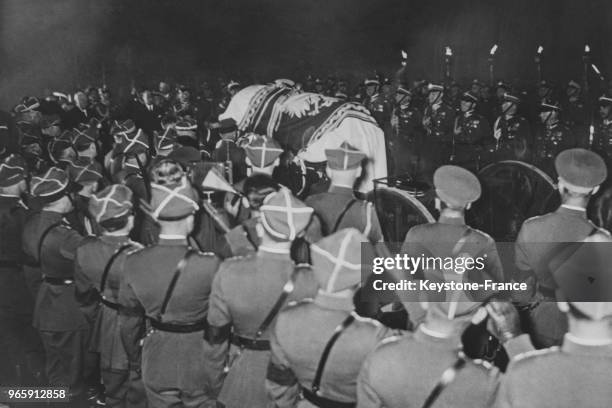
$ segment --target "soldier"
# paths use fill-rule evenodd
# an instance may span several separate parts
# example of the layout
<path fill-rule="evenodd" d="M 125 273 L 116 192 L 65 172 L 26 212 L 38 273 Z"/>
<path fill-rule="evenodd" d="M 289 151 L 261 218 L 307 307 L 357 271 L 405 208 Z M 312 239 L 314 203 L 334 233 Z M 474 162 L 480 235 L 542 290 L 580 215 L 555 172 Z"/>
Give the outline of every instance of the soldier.
<path fill-rule="evenodd" d="M 460 107 L 461 115 L 455 118 L 453 146 L 452 162 L 456 164 L 474 171 L 479 168 L 480 157 L 482 153 L 482 146 L 489 134 L 490 130 L 489 124 L 484 117 L 476 113 L 477 104 L 479 99 L 477 95 L 470 92 L 464 92 L 460 99 Z"/>
<path fill-rule="evenodd" d="M 609 278 L 610 252 L 609 247 L 611 240 L 609 235 L 600 233 L 586 239 L 591 244 L 584 244 L 555 274 L 555 280 L 558 284 L 558 303 L 554 302 L 549 306 L 558 308 L 569 320 L 569 332 L 564 335 L 561 346 L 522 354 L 512 361 L 502 381 L 497 394 L 495 407 L 503 408 L 532 406 L 537 407 L 606 407 L 612 399 L 612 390 L 609 385 L 609 373 L 612 368 L 612 303 L 609 298 L 612 291 Z"/>
<path fill-rule="evenodd" d="M 510 159 L 525 160 L 529 160 L 529 150 L 531 143 L 529 125 L 526 119 L 516 113 L 520 102 L 519 98 L 506 92 L 502 97 L 501 108 L 502 114 L 496 120 L 493 126 L 493 141 L 489 140 L 489 145 L 488 150 L 491 155 L 490 160 L 494 161 Z"/>
<path fill-rule="evenodd" d="M 344 141 L 337 149 L 325 149 L 327 161 L 327 174 L 331 181 L 331 185 L 328 191 L 310 196 L 306 200 L 306 204 L 313 208 L 316 215 L 321 221 L 323 235 L 331 235 L 340 229 L 349 227 L 356 228 L 372 242 L 379 242 L 383 240 L 382 233 L 377 214 L 371 202 L 359 199 L 355 196 L 354 189 L 356 181 L 360 176 L 362 171 L 362 162 L 367 156 Z"/>
<path fill-rule="evenodd" d="M 475 175 L 467 170 L 456 166 L 447 165 L 438 168 L 434 174 L 434 186 L 436 190 L 436 208 L 440 211 L 440 215 L 436 223 L 418 225 L 410 229 L 407 234 L 402 249 L 402 253 L 412 256 L 457 256 L 458 252 L 485 257 L 483 270 L 493 279 L 497 282 L 505 282 L 500 260 L 494 240 L 488 235 L 483 232 L 467 226 L 465 222 L 465 213 L 480 196 L 481 192 L 481 186 Z M 408 310 L 412 323 L 419 323 L 425 311 L 417 309 Z"/>
<path fill-rule="evenodd" d="M 363 82 L 365 88 L 363 94 L 361 95 L 363 99 L 360 101 L 364 106 L 368 107 L 374 95 L 378 93 L 380 82 L 378 78 L 374 76 L 369 78 L 365 79 L 364 84 Z"/>
<path fill-rule="evenodd" d="M 197 193 L 183 175 L 178 182 L 173 181 L 177 172 L 173 171 L 165 185 L 153 183 L 149 210 L 160 226 L 159 240 L 157 244 L 129 254 L 119 269 L 119 274 L 123 276 L 119 289 L 119 324 L 131 371 L 140 369 L 140 351 L 139 342 L 146 319 L 148 331 L 142 343 L 142 378 L 150 408 L 182 406 L 214 406 L 214 396 L 208 382 L 210 366 L 204 357 L 209 347 L 204 338 L 211 285 L 219 261 L 213 254 L 197 252 L 188 245 L 187 238 L 194 226 L 194 216 L 199 207 Z"/>
<path fill-rule="evenodd" d="M 107 407 L 132 407 L 145 406 L 144 389 L 134 372 L 129 373 L 129 361 L 121 339 L 119 328 L 119 304 L 117 300 L 121 276 L 118 268 L 128 252 L 142 247 L 129 239 L 129 233 L 133 225 L 132 191 L 122 185 L 112 185 L 92 196 L 89 205 L 89 210 L 96 223 L 101 228 L 101 234 L 98 238 L 87 240 L 77 248 L 75 262 L 75 274 L 76 298 L 91 324 L 95 326 L 90 347 L 100 354 L 100 372 L 105 389 L 105 403 Z"/>
<path fill-rule="evenodd" d="M 273 327 L 277 315 L 287 299 L 300 300 L 315 294 L 316 286 L 309 269 L 296 267 L 290 257 L 291 242 L 304 231 L 312 216 L 312 210 L 291 195 L 286 188 L 267 196 L 261 209 L 261 222 L 256 228 L 262 240 L 257 253 L 246 257 L 231 258 L 223 262 L 214 280 L 208 316 L 209 329 L 208 336 L 209 342 L 219 348 L 222 353 L 209 356 L 208 367 L 214 367 L 217 384 L 221 383 L 226 356 L 228 360 L 228 370 L 218 399 L 226 408 L 241 408 L 247 406 L 256 408 L 272 406 L 265 392 L 265 375 L 270 355 L 269 328 Z M 229 353 L 227 347 L 230 331 L 233 331 Z"/>
<path fill-rule="evenodd" d="M 189 146 L 198 149 L 200 148 L 199 141 L 198 125 L 195 119 L 187 118 L 178 120 L 174 128 L 176 132 L 177 136 L 177 143 L 183 146 Z"/>
<path fill-rule="evenodd" d="M 213 161 L 224 163 L 228 172 L 231 168 L 231 177 L 230 182 L 235 183 L 246 177 L 247 167 L 245 160 L 246 156 L 243 148 L 239 147 L 237 143 L 238 131 L 235 121 L 232 119 L 225 119 L 219 122 L 219 128 L 218 128 L 220 139 L 217 143 L 212 154 Z"/>
<path fill-rule="evenodd" d="M 487 324 L 513 356 L 533 349 L 526 335 L 521 335 L 518 316 L 511 303 L 502 301 L 489 301 L 483 308 L 479 307 L 486 297 L 482 297 L 477 301 L 468 301 L 464 294 L 460 294 L 464 300 L 458 301 L 421 301 L 421 306 L 427 310 L 425 321 L 412 333 L 386 339 L 365 359 L 357 381 L 357 408 L 459 407 L 489 407 L 501 375 L 498 369 L 485 361 L 469 358 L 461 347 L 461 339 L 464 331 L 474 325 L 477 319 L 489 318 Z"/>
<path fill-rule="evenodd" d="M 566 97 L 563 101 L 563 110 L 566 114 L 564 120 L 565 124 L 572 130 L 575 135 L 586 136 L 585 131 L 587 127 L 587 111 L 582 94 L 582 88 L 576 81 L 570 80 L 566 88 Z M 583 146 L 587 141 L 581 138 L 580 142 Z"/>
<path fill-rule="evenodd" d="M 390 122 L 394 133 L 393 144 L 398 148 L 391 148 L 392 152 L 395 157 L 394 161 L 397 174 L 401 174 L 405 173 L 416 174 L 420 173 L 421 157 L 421 150 L 423 141 L 424 131 L 422 124 L 422 114 L 418 108 L 414 104 L 413 92 L 404 84 L 400 84 L 397 89 L 395 96 L 395 106 L 392 113 Z"/>
<path fill-rule="evenodd" d="M 28 209 L 21 199 L 27 188 L 27 167 L 24 159 L 17 155 L 11 154 L 0 163 L 0 234 L 3 238 L 0 242 L 0 313 L 3 319 L 11 322 L 3 334 L 5 341 L 1 350 L 4 368 L 0 370 L 0 381 L 6 384 L 16 380 L 23 382 L 23 378 L 18 378 L 17 366 L 22 358 L 26 358 L 28 374 L 40 381 L 43 370 L 42 361 L 36 353 L 38 338 L 31 326 L 34 300 L 28 291 L 22 270 L 25 257 L 21 247 L 23 227 L 28 216 Z"/>
<path fill-rule="evenodd" d="M 98 153 L 98 129 L 95 127 L 85 127 L 83 128 L 75 128 L 74 130 L 73 145 L 78 157 L 86 158 L 89 162 L 96 160 Z"/>
<path fill-rule="evenodd" d="M 200 111 L 198 107 L 192 103 L 191 96 L 191 89 L 186 86 L 180 86 L 178 89 L 178 95 L 177 101 L 172 108 L 173 113 L 177 117 L 186 117 L 188 116 L 193 119 L 198 120 L 200 115 Z"/>
<path fill-rule="evenodd" d="M 50 385 L 69 386 L 71 395 L 77 395 L 84 391 L 83 379 L 89 375 L 85 370 L 94 368 L 85 366 L 87 341 L 89 337 L 87 320 L 76 303 L 73 272 L 76 249 L 84 238 L 64 222 L 63 216 L 72 210 L 71 191 L 68 175 L 62 170 L 52 166 L 44 175 L 32 177 L 30 188 L 31 195 L 42 203 L 42 211 L 34 215 L 26 221 L 22 239 L 22 246 L 26 255 L 40 266 L 42 282 L 38 291 L 34 313 L 33 324 L 39 333 L 46 353 L 46 372 Z"/>
<path fill-rule="evenodd" d="M 275 169 L 280 163 L 280 157 L 283 151 L 279 144 L 273 139 L 258 135 L 252 135 L 248 144 L 244 146 L 246 158 L 246 163 L 250 177 L 259 174 L 263 174 L 272 177 Z M 251 218 L 248 203 L 249 202 L 245 202 L 245 196 L 227 193 L 224 206 L 227 210 L 229 214 L 233 215 L 238 223 Z M 244 185 L 247 179 L 244 179 L 234 184 L 234 188 L 240 193 L 245 194 Z"/>
<path fill-rule="evenodd" d="M 225 234 L 224 237 L 228 247 L 222 251 L 227 257 L 234 256 L 243 256 L 248 254 L 257 250 L 261 242 L 260 238 L 257 232 L 257 226 L 261 215 L 260 209 L 266 196 L 279 190 L 282 187 L 267 174 L 258 173 L 251 176 L 244 180 L 242 187 L 242 201 L 247 200 L 248 206 L 241 214 L 242 217 L 249 217 L 240 219 L 240 223 Z"/>
<path fill-rule="evenodd" d="M 444 102 L 444 89 L 443 85 L 430 83 L 427 88 L 428 92 L 427 101 L 427 105 L 423 117 L 423 126 L 426 132 L 424 147 L 424 159 L 426 162 L 426 167 L 427 179 L 429 179 L 434 169 L 440 165 L 449 161 L 451 153 L 454 118 L 454 110 Z"/>
<path fill-rule="evenodd" d="M 599 185 L 606 180 L 607 170 L 604 161 L 596 153 L 580 148 L 564 150 L 555 158 L 555 169 L 558 175 L 558 189 L 561 196 L 561 206 L 554 212 L 528 219 L 522 225 L 515 244 L 515 263 L 518 269 L 513 279 L 518 282 L 526 282 L 531 290 L 524 297 L 515 299 L 527 308 L 528 322 L 533 343 L 536 348 L 542 348 L 559 345 L 567 329 L 567 322 L 554 303 L 556 285 L 553 275 L 554 271 L 549 268 L 548 263 L 553 253 L 561 248 L 568 242 L 580 241 L 596 232 L 598 228 L 587 218 L 586 209 L 591 197 L 598 191 Z"/>
<path fill-rule="evenodd" d="M 539 116 L 541 121 L 544 126 L 536 140 L 535 152 L 536 154 L 535 164 L 552 177 L 554 177 L 554 168 L 553 163 L 554 159 L 561 151 L 575 147 L 578 144 L 571 130 L 564 124 L 560 120 L 561 107 L 557 101 L 550 100 L 546 100 L 540 104 L 540 112 Z"/>
<path fill-rule="evenodd" d="M 612 95 L 605 94 L 599 97 L 599 117 L 595 125 L 594 133 L 592 138 L 589 142 L 590 147 L 599 154 L 609 163 L 612 158 Z"/>
<path fill-rule="evenodd" d="M 376 92 L 371 95 L 366 105 L 365 105 L 369 110 L 379 125 L 383 130 L 389 128 L 390 120 L 393 104 L 391 96 L 389 92 L 391 83 L 388 78 L 384 78 L 381 87 L 380 92 Z"/>
<path fill-rule="evenodd" d="M 371 319 L 358 317 L 354 310 L 353 297 L 361 279 L 361 246 L 368 238 L 353 228 L 345 228 L 312 245 L 313 271 L 320 288 L 314 300 L 305 300 L 287 308 L 280 313 L 270 339 L 272 354 L 268 368 L 266 386 L 268 394 L 277 407 L 296 407 L 300 398 L 300 392 L 309 403 L 301 402 L 299 407 L 347 406 L 356 402 L 356 379 L 363 361 L 368 353 L 372 351 L 380 340 L 394 334 L 392 330 Z"/>
<path fill-rule="evenodd" d="M 92 220 L 88 211 L 90 197 L 98 190 L 103 180 L 102 170 L 101 165 L 97 162 L 90 162 L 86 159 L 80 158 L 71 163 L 68 167 L 67 172 L 71 181 L 80 187 L 73 201 L 73 210 L 67 217 L 71 226 L 80 234 L 84 236 L 96 235 L 99 231 L 98 226 Z"/>

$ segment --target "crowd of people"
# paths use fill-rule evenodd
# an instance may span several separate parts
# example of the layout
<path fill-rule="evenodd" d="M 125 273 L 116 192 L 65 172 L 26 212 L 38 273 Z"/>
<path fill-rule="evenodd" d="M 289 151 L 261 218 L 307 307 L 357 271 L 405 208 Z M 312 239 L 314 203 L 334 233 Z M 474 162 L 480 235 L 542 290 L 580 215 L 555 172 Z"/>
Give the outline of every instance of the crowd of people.
<path fill-rule="evenodd" d="M 366 155 L 346 142 L 325 151 L 326 162 L 311 175 L 291 167 L 293 154 L 267 135 L 241 133 L 235 120 L 219 118 L 242 85 L 234 81 L 198 89 L 161 83 L 157 89 L 133 90 L 130 100 L 117 104 L 106 87 L 25 98 L 8 113 L 0 112 L 0 322 L 2 326 L 0 384 L 65 386 L 69 389 L 72 406 L 148 407 L 475 407 L 608 407 L 612 398 L 609 376 L 612 366 L 612 303 L 599 290 L 597 299 L 573 290 L 585 281 L 607 282 L 605 262 L 588 252 L 577 258 L 594 261 L 587 275 L 576 273 L 585 267 L 568 261 L 552 269 L 549 261 L 563 242 L 612 242 L 610 234 L 587 219 L 586 206 L 607 178 L 612 136 L 612 95 L 598 97 L 598 111 L 581 94 L 581 85 L 571 80 L 562 99 L 548 81 L 539 82 L 537 95 L 524 95 L 502 81 L 493 88 L 475 80 L 464 93 L 457 83 L 405 82 L 401 70 L 393 81 L 369 77 L 352 92 L 345 81 L 334 79 L 277 80 L 275 85 L 362 103 L 385 132 L 390 174 L 409 173 L 434 185 L 438 221 L 413 227 L 405 238 L 401 252 L 416 257 L 425 253 L 451 257 L 486 254 L 485 275 L 498 282 L 524 282 L 529 289 L 518 294 L 494 293 L 406 302 L 399 295 L 372 291 L 362 251 L 388 253 L 376 209 L 357 189 Z M 481 183 L 474 173 L 485 163 L 510 158 L 535 163 L 557 180 L 562 205 L 554 212 L 524 221 L 515 244 L 514 268 L 507 270 L 490 235 L 465 225 L 465 211 L 481 197 Z M 432 271 L 422 270 L 413 279 L 430 279 Z M 391 269 L 383 276 L 391 281 L 398 278 Z M 307 181 L 308 188 L 295 183 L 296 177 Z"/>

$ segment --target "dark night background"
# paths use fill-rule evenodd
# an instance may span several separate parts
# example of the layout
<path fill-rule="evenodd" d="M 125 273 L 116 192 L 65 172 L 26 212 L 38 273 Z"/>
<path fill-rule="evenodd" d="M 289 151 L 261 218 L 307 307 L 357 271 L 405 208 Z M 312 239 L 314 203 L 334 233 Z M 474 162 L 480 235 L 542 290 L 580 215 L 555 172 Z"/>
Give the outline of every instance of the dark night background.
<path fill-rule="evenodd" d="M 104 71 L 107 82 L 115 89 L 127 89 L 132 78 L 140 85 L 151 85 L 161 79 L 194 83 L 219 75 L 252 80 L 268 80 L 274 77 L 298 77 L 308 72 L 324 76 L 330 73 L 361 79 L 374 71 L 391 74 L 399 67 L 399 53 L 402 48 L 409 52 L 408 73 L 410 77 L 441 78 L 443 46 L 450 45 L 455 53 L 454 76 L 461 81 L 477 77 L 487 80 L 487 54 L 494 42 L 500 45 L 496 62 L 496 76 L 511 80 L 533 81 L 537 76 L 533 59 L 538 43 L 545 48 L 544 77 L 562 81 L 582 76 L 582 50 L 585 43 L 591 44 L 593 60 L 605 73 L 612 69 L 612 0 L 432 0 L 424 1 L 402 0 L 199 0 L 0 0 L 0 108 L 7 109 L 25 94 L 42 94 L 45 89 L 72 91 L 75 87 L 101 83 Z"/>

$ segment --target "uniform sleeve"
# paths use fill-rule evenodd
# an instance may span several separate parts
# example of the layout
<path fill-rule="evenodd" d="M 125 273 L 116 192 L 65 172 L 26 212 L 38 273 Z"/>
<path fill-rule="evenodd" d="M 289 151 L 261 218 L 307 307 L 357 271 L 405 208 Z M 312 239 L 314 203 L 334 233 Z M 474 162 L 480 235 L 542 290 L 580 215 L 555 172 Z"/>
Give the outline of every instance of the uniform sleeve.
<path fill-rule="evenodd" d="M 144 309 L 137 297 L 133 289 L 128 275 L 129 275 L 129 262 L 123 261 L 121 268 L 121 276 L 123 277 L 120 283 L 118 301 L 121 306 L 119 314 L 119 325 L 122 342 L 127 353 L 129 361 L 131 367 L 138 367 L 140 360 L 140 340 L 143 336 L 145 327 L 144 322 Z"/>
<path fill-rule="evenodd" d="M 383 237 L 382 231 L 376 210 L 374 206 L 370 201 L 366 205 L 366 226 L 364 231 L 364 235 L 366 235 L 371 242 L 383 242 L 384 238 Z"/>
<path fill-rule="evenodd" d="M 89 322 L 92 323 L 95 316 L 95 308 L 99 299 L 98 291 L 94 284 L 84 270 L 82 266 L 86 265 L 85 252 L 84 247 L 79 247 L 76 252 L 74 267 L 75 293 L 75 297 Z"/>
<path fill-rule="evenodd" d="M 271 350 L 271 357 L 268 366 L 265 384 L 267 395 L 277 408 L 285 408 L 296 407 L 299 400 L 300 386 L 294 373 L 291 369 L 290 364 L 284 353 L 282 348 L 278 341 L 275 331 L 272 331 L 270 340 Z"/>
<path fill-rule="evenodd" d="M 68 229 L 62 238 L 62 244 L 60 248 L 60 254 L 67 259 L 71 260 L 75 260 L 77 249 L 82 243 L 84 239 L 84 237 L 74 230 Z"/>
<path fill-rule="evenodd" d="M 376 354 L 372 353 L 365 361 L 361 369 L 357 379 L 357 403 L 356 408 L 378 408 L 384 406 L 372 383 L 372 378 L 375 377 L 372 372 L 371 366 L 372 360 Z"/>
<path fill-rule="evenodd" d="M 223 282 L 225 273 L 224 272 L 227 268 L 227 263 L 222 263 L 213 280 L 209 304 L 209 309 L 207 319 L 210 326 L 217 327 L 222 327 L 232 323 L 232 318 L 225 294 L 223 292 Z"/>
<path fill-rule="evenodd" d="M 514 300 L 518 302 L 528 302 L 535 289 L 535 274 L 530 263 L 528 251 L 529 243 L 527 237 L 526 227 L 524 223 L 518 235 L 515 245 L 515 252 L 514 263 L 516 268 L 511 277 L 512 282 L 527 283 L 528 290 L 520 292 L 523 296 L 518 296 L 518 291 L 514 292 Z"/>
<path fill-rule="evenodd" d="M 509 383 L 511 378 L 508 374 L 500 377 L 501 380 L 498 385 L 493 395 L 493 402 L 489 405 L 494 408 L 512 408 L 513 406 Z"/>
<path fill-rule="evenodd" d="M 488 275 L 493 278 L 497 282 L 506 282 L 507 277 L 505 277 L 500 257 L 496 246 L 494 241 L 490 239 L 485 250 L 484 255 L 486 258 L 486 266 Z"/>

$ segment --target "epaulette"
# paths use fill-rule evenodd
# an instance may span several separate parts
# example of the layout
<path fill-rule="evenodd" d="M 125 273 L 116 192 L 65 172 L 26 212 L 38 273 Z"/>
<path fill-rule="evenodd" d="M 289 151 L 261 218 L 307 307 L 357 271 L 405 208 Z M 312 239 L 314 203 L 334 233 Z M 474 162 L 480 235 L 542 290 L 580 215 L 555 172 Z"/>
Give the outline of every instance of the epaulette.
<path fill-rule="evenodd" d="M 517 354 L 513 359 L 512 362 L 516 362 L 528 359 L 534 357 L 536 357 L 558 352 L 560 349 L 557 345 L 552 347 L 543 349 L 536 350 L 532 350 Z"/>
<path fill-rule="evenodd" d="M 494 368 L 495 366 L 489 362 L 485 360 L 479 359 L 474 359 L 472 360 L 471 360 L 474 365 L 481 366 L 488 370 L 490 370 Z"/>
<path fill-rule="evenodd" d="M 494 239 L 487 233 L 479 229 L 474 228 L 470 227 L 470 229 L 478 233 L 483 236 L 487 239 L 491 241 L 494 241 Z"/>
<path fill-rule="evenodd" d="M 254 252 L 243 255 L 237 255 L 227 258 L 225 258 L 223 262 L 237 262 L 247 260 L 253 258 L 253 255 L 257 254 Z"/>
<path fill-rule="evenodd" d="M 355 317 L 355 322 L 359 322 L 367 324 L 371 324 L 378 328 L 384 326 L 380 322 L 374 319 L 366 317 L 361 316 L 355 313 L 353 313 L 354 319 Z"/>
<path fill-rule="evenodd" d="M 215 257 L 217 256 L 214 252 L 210 251 L 198 251 L 198 255 L 202 256 L 211 257 Z"/>
<path fill-rule="evenodd" d="M 140 245 L 140 247 L 133 248 L 127 251 L 126 253 L 126 257 L 129 256 L 130 256 L 141 251 L 147 247 Z"/>
<path fill-rule="evenodd" d="M 398 335 L 387 337 L 380 341 L 377 345 L 375 349 L 376 350 L 396 344 L 411 334 L 406 333 L 408 334 L 402 335 Z"/>

